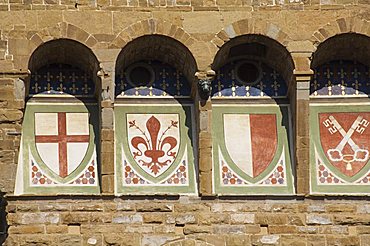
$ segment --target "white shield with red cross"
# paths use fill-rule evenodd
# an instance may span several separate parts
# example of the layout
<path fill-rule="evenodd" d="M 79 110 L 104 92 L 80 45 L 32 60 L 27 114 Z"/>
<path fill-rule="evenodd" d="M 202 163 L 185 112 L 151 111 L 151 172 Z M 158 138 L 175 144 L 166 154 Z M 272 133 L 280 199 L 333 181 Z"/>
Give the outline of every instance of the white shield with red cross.
<path fill-rule="evenodd" d="M 36 148 L 42 161 L 56 174 L 63 178 L 67 177 L 69 175 L 80 165 L 84 158 L 88 149 L 90 139 L 89 120 L 89 113 L 73 113 L 59 112 L 57 113 L 35 113 L 35 140 Z"/>
<path fill-rule="evenodd" d="M 226 148 L 230 157 L 233 161 L 244 173 L 253 178 L 259 176 L 271 163 L 276 153 L 278 141 L 277 128 L 276 114 L 224 114 L 224 126 L 225 142 Z"/>

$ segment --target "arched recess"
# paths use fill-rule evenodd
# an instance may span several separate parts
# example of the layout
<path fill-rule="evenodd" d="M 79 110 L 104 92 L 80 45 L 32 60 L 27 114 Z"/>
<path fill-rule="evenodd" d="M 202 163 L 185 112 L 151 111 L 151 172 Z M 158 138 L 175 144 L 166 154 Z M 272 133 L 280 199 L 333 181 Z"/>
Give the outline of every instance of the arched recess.
<path fill-rule="evenodd" d="M 311 68 L 314 72 L 310 88 L 310 123 L 311 155 L 310 163 L 311 173 L 316 174 L 311 176 L 311 194 L 369 194 L 370 160 L 369 154 L 370 146 L 370 129 L 367 129 L 370 121 L 370 103 L 369 99 L 370 91 L 369 87 L 370 57 L 370 36 L 354 33 L 342 33 L 329 38 L 318 46 L 313 56 Z"/>
<path fill-rule="evenodd" d="M 76 41 L 68 39 L 58 39 L 44 43 L 33 52 L 29 60 L 29 69 L 31 73 L 26 84 L 26 104 L 16 182 L 15 195 L 22 195 L 95 194 L 100 192 L 98 171 L 99 151 L 99 103 L 100 79 L 96 76 L 99 68 L 99 63 L 92 51 L 84 45 Z"/>
<path fill-rule="evenodd" d="M 355 17 L 348 17 L 346 18 L 340 18 L 335 21 L 331 22 L 324 26 L 320 28 L 313 34 L 311 38 L 311 42 L 317 46 L 324 42 L 328 39 L 335 36 L 340 34 L 353 33 L 361 34 L 366 36 L 370 35 L 368 29 L 369 21 Z"/>
<path fill-rule="evenodd" d="M 195 127 L 194 120 L 194 104 L 193 99 L 196 93 L 196 87 L 194 83 L 194 74 L 197 68 L 194 57 L 184 45 L 175 39 L 161 35 L 146 35 L 133 40 L 124 47 L 117 58 L 116 67 L 116 96 L 114 108 L 115 118 L 116 153 L 116 194 L 196 194 L 196 179 L 195 175 L 197 150 L 194 134 Z"/>
<path fill-rule="evenodd" d="M 282 45 L 287 45 L 290 40 L 291 42 L 289 35 L 278 26 L 273 23 L 268 22 L 262 19 L 244 19 L 235 22 L 225 27 L 219 32 L 215 36 L 215 38 L 211 41 L 218 47 L 223 47 L 223 45 L 232 39 L 245 35 L 249 35 L 252 34 L 265 36 L 272 39 L 276 41 Z"/>
<path fill-rule="evenodd" d="M 170 65 L 178 71 L 180 71 L 186 79 L 189 87 L 192 89 L 190 95 L 195 96 L 196 92 L 195 73 L 197 69 L 196 62 L 192 54 L 187 47 L 180 42 L 170 37 L 162 35 L 147 35 L 138 38 L 127 44 L 122 50 L 118 56 L 116 63 L 116 75 L 123 77 L 122 76 L 125 70 L 132 64 L 146 60 L 157 60 Z M 119 89 L 115 94 L 120 93 Z"/>
<path fill-rule="evenodd" d="M 65 22 L 61 22 L 53 26 L 47 27 L 34 34 L 30 37 L 30 55 L 43 44 L 56 39 L 69 39 L 74 40 L 78 42 L 91 49 L 94 45 L 98 43 L 97 39 L 93 35 L 78 27 L 72 24 Z"/>
<path fill-rule="evenodd" d="M 294 192 L 291 150 L 292 145 L 290 135 L 292 134 L 290 118 L 290 109 L 288 95 L 288 87 L 291 82 L 294 65 L 291 56 L 284 46 L 278 42 L 268 37 L 260 35 L 243 35 L 232 39 L 222 46 L 214 59 L 213 68 L 217 73 L 212 83 L 212 91 L 211 95 L 212 105 L 213 152 L 214 172 L 214 182 L 215 192 L 222 195 L 265 194 L 293 194 Z"/>

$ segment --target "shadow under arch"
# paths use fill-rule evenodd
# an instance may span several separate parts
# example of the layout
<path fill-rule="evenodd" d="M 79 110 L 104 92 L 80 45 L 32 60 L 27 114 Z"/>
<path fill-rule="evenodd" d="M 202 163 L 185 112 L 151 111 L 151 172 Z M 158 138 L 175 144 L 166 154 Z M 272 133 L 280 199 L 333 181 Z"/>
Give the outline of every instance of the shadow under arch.
<path fill-rule="evenodd" d="M 238 59 L 243 59 L 260 60 L 280 72 L 289 86 L 293 78 L 294 62 L 288 50 L 281 44 L 277 41 L 264 35 L 254 34 L 248 34 L 233 38 L 221 46 L 215 57 L 211 68 L 216 71 L 221 67 L 231 61 Z"/>
<path fill-rule="evenodd" d="M 51 64 L 67 64 L 78 68 L 90 75 L 93 82 L 95 86 L 95 92 L 94 94 L 95 98 L 99 99 L 99 92 L 101 87 L 101 83 L 99 77 L 98 79 L 97 73 L 100 69 L 99 62 L 92 50 L 83 44 L 77 41 L 69 39 L 62 38 L 49 41 L 44 43 L 35 49 L 31 56 L 29 60 L 28 66 L 32 75 L 38 70 L 46 67 Z M 30 78 L 29 78 L 26 85 L 26 88 L 29 88 Z M 25 95 L 29 95 L 29 91 L 27 90 Z"/>
<path fill-rule="evenodd" d="M 369 96 L 370 92 L 368 77 L 370 62 L 370 37 L 356 33 L 343 33 L 331 37 L 320 44 L 317 48 L 312 57 L 311 69 L 314 71 L 314 75 L 311 81 L 310 92 L 311 96 L 315 97 L 326 96 L 355 96 L 361 94 Z M 328 88 L 330 86 L 330 94 Z"/>
<path fill-rule="evenodd" d="M 367 66 L 370 66 L 370 37 L 362 34 L 354 33 L 343 33 L 331 37 L 320 44 L 317 48 L 312 57 L 311 68 L 314 68 L 332 60 L 354 60 L 359 62 Z"/>
<path fill-rule="evenodd" d="M 154 34 L 152 35 L 147 35 L 139 37 L 131 41 L 125 46 L 123 47 L 116 60 L 116 75 L 126 70 L 130 65 L 140 61 L 151 60 L 157 60 L 170 65 L 182 72 L 190 84 L 192 91 L 192 96 L 194 99 L 196 92 L 196 83 L 194 74 L 197 70 L 197 65 L 195 59 L 189 49 L 184 44 L 173 38 L 162 35 Z"/>

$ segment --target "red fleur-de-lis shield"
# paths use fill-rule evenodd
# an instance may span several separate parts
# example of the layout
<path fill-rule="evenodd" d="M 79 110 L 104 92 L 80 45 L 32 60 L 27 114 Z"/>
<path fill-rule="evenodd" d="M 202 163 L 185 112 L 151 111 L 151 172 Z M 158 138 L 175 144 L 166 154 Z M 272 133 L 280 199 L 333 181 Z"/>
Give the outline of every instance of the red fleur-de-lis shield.
<path fill-rule="evenodd" d="M 127 114 L 128 142 L 130 151 L 133 158 L 137 165 L 141 168 L 148 174 L 154 177 L 157 177 L 164 173 L 174 162 L 178 154 L 180 143 L 179 116 L 176 114 Z"/>

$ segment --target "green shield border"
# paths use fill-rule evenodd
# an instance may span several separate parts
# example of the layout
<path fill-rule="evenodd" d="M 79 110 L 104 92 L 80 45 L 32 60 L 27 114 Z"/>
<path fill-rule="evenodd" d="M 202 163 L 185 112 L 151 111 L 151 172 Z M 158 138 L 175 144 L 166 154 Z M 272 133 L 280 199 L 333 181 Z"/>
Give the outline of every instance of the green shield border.
<path fill-rule="evenodd" d="M 99 122 L 98 107 L 96 103 L 86 104 L 72 104 L 54 103 L 52 104 L 32 103 L 26 105 L 22 134 L 23 180 L 23 193 L 26 194 L 47 195 L 56 194 L 100 194 L 99 177 L 99 170 L 97 162 L 96 179 L 96 183 L 85 187 L 83 186 L 69 185 L 67 184 L 75 179 L 89 164 L 95 150 L 97 161 L 99 160 L 98 154 L 99 138 L 98 139 L 99 134 L 94 134 L 99 131 L 99 124 L 93 124 L 90 122 Z M 36 148 L 34 133 L 35 126 L 34 113 L 56 113 L 58 112 L 75 113 L 89 113 L 90 140 L 88 149 L 79 167 L 66 177 L 62 178 L 53 172 L 41 159 Z M 42 170 L 44 174 L 59 183 L 61 184 L 50 186 L 31 186 L 29 172 L 30 174 L 30 153 L 37 164 Z"/>
<path fill-rule="evenodd" d="M 289 105 L 214 105 L 212 119 L 213 124 L 212 128 L 213 132 L 213 155 L 214 169 L 213 173 L 214 179 L 214 193 L 221 195 L 293 195 L 294 191 L 291 160 L 290 151 L 291 153 L 292 140 L 289 138 L 291 130 Z M 247 175 L 233 162 L 227 151 L 225 141 L 224 133 L 223 116 L 225 114 L 277 114 L 277 122 L 278 146 L 271 164 L 269 166 L 262 174 L 254 178 Z M 276 167 L 282 154 L 285 154 L 286 176 L 287 186 L 268 187 L 256 185 L 259 182 L 266 178 L 269 173 Z M 243 186 L 222 186 L 220 178 L 220 162 L 219 164 L 220 154 L 222 155 L 227 163 L 236 174 L 252 184 Z M 219 154 L 219 149 L 223 152 Z M 280 121 L 282 124 L 278 125 Z M 284 153 L 282 153 L 284 147 Z"/>
<path fill-rule="evenodd" d="M 196 183 L 195 178 L 196 162 L 195 158 L 197 151 L 196 143 L 194 138 L 195 134 L 194 132 L 195 128 L 195 123 L 193 117 L 193 104 L 187 104 L 175 105 L 167 104 L 159 105 L 151 104 L 153 105 L 132 104 L 128 105 L 124 104 L 117 104 L 114 109 L 115 121 L 115 170 L 115 191 L 116 195 L 141 195 L 170 194 L 196 194 Z M 179 114 L 180 138 L 181 138 L 178 156 L 170 168 L 156 178 L 146 173 L 136 162 L 133 158 L 129 149 L 129 145 L 127 135 L 127 114 Z M 158 185 L 158 183 L 163 181 L 167 178 L 169 178 L 171 173 L 179 166 L 185 151 L 187 147 L 188 159 L 188 163 L 189 185 L 183 186 Z M 127 160 L 137 173 L 149 181 L 157 184 L 140 186 L 129 186 L 123 184 L 123 175 L 122 148 Z"/>
<path fill-rule="evenodd" d="M 311 194 L 342 194 L 357 195 L 370 194 L 369 185 L 353 184 L 320 185 L 318 182 L 315 149 L 316 148 L 318 156 L 329 170 L 331 172 L 341 179 L 349 183 L 357 181 L 370 172 L 370 159 L 361 171 L 352 177 L 349 177 L 343 174 L 333 166 L 327 158 L 322 148 L 319 133 L 319 126 L 318 113 L 329 113 L 331 112 L 336 113 L 347 112 L 351 113 L 364 112 L 370 112 L 370 104 L 335 104 L 337 105 L 329 104 L 313 104 L 310 105 L 310 178 L 311 182 L 310 188 Z"/>

